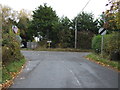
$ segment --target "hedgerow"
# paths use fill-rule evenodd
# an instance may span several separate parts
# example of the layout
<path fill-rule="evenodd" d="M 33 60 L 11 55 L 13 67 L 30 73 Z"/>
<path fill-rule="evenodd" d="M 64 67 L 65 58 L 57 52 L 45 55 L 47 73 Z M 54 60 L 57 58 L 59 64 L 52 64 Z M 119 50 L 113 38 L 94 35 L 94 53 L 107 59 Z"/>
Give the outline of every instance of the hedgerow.
<path fill-rule="evenodd" d="M 112 34 L 104 35 L 104 39 L 103 48 L 104 56 L 110 59 L 111 60 L 120 60 L 120 33 L 118 32 L 113 32 Z M 92 49 L 93 49 L 95 53 L 101 53 L 101 37 L 103 36 L 100 35 L 96 35 L 98 36 L 94 36 L 92 42 Z"/>

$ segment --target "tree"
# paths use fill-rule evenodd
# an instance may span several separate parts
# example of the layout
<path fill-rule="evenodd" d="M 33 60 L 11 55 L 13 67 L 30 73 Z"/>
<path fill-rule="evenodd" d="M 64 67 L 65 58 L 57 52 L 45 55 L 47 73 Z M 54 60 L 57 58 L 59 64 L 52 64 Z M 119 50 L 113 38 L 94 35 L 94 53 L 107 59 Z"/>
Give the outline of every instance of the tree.
<path fill-rule="evenodd" d="M 18 17 L 19 21 L 18 21 L 17 25 L 20 30 L 20 35 L 22 39 L 22 41 L 25 47 L 26 47 L 26 43 L 28 40 L 28 36 L 29 28 L 28 30 L 29 26 L 31 17 L 31 13 L 23 9 L 23 10 L 20 11 Z"/>
<path fill-rule="evenodd" d="M 120 30 L 120 1 L 118 0 L 109 0 L 109 3 L 105 5 L 107 6 L 110 6 L 110 9 L 108 10 L 106 10 L 105 15 L 106 20 L 105 24 L 104 24 L 106 28 L 113 31 Z"/>
<path fill-rule="evenodd" d="M 57 16 L 55 11 L 49 6 L 48 7 L 45 3 L 44 6 L 40 5 L 34 12 L 33 10 L 33 19 L 31 23 L 31 28 L 34 32 L 33 31 L 34 35 L 34 36 L 38 36 L 38 33 L 39 31 L 40 35 L 42 35 L 44 39 L 49 39 L 54 41 L 52 42 L 55 42 L 56 36 L 56 28 L 58 27 L 56 27 L 58 23 L 58 16 Z"/>
<path fill-rule="evenodd" d="M 16 35 L 12 30 L 12 25 L 17 25 L 18 16 L 18 12 L 13 10 L 9 7 L 8 6 L 4 6 L 0 5 L 0 14 L 2 17 L 3 18 L 0 18 L 2 22 L 2 41 L 1 39 L 2 43 L 2 57 L 3 65 L 8 65 L 10 62 L 18 60 L 18 61 L 22 59 L 20 58 L 23 58 L 20 51 L 20 42 L 17 40 Z M 1 14 L 2 13 L 2 16 Z"/>
<path fill-rule="evenodd" d="M 74 18 L 73 22 L 75 23 L 77 17 L 77 27 L 78 31 L 90 31 L 96 34 L 98 33 L 98 20 L 94 20 L 93 15 L 92 13 L 87 13 L 83 12 L 79 14 Z"/>
<path fill-rule="evenodd" d="M 59 43 L 59 47 L 65 47 L 63 48 L 68 47 L 73 47 L 73 40 L 72 42 L 73 37 L 74 33 L 73 35 L 73 31 L 74 30 L 70 29 L 72 22 L 68 19 L 70 18 L 64 17 L 62 17 L 59 22 L 60 22 L 59 26 L 58 27 L 59 32 L 58 30 Z"/>
<path fill-rule="evenodd" d="M 92 13 L 87 13 L 83 12 L 79 14 L 74 18 L 73 22 L 75 26 L 76 19 L 77 21 L 77 32 L 78 30 L 77 35 L 77 48 L 86 49 L 91 49 L 92 37 L 95 35 L 93 34 L 98 34 L 98 20 L 94 20 L 93 15 Z"/>
<path fill-rule="evenodd" d="M 17 11 L 12 10 L 10 7 L 6 6 L 4 6 L 0 5 L 1 6 L 0 10 L 2 13 L 2 28 L 3 32 L 4 32 L 8 33 L 10 28 L 11 28 L 12 24 L 16 24 L 17 16 L 18 15 Z"/>

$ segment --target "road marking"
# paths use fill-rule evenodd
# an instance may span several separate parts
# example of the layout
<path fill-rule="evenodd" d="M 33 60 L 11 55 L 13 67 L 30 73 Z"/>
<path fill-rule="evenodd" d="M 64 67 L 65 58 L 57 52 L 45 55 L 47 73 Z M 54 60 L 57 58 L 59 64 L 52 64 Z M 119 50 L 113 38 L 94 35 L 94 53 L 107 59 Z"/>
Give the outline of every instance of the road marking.
<path fill-rule="evenodd" d="M 81 86 L 81 84 L 77 77 L 75 75 L 73 71 L 66 65 L 65 64 L 63 60 L 62 62 L 63 64 L 69 72 L 71 72 L 78 85 Z"/>
<path fill-rule="evenodd" d="M 79 81 L 72 70 L 68 68 L 67 68 L 73 75 L 79 86 L 81 86 L 80 82 Z"/>

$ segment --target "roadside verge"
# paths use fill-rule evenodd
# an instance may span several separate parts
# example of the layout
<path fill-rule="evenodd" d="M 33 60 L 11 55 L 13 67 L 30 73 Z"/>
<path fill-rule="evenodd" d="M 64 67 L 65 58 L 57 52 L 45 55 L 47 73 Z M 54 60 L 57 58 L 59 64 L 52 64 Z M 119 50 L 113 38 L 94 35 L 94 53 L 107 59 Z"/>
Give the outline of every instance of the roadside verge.
<path fill-rule="evenodd" d="M 112 60 L 105 59 L 96 54 L 92 53 L 93 54 L 90 54 L 84 57 L 86 58 L 86 59 L 101 65 L 110 69 L 112 69 L 118 72 L 120 72 L 120 62 L 116 61 L 112 61 Z"/>
<path fill-rule="evenodd" d="M 25 59 L 21 59 L 20 61 L 16 61 L 12 62 L 8 65 L 4 66 L 3 64 L 2 69 L 2 82 L 0 84 L 0 89 L 4 90 L 11 86 L 12 85 L 14 80 L 18 75 L 18 73 L 19 75 L 24 67 L 25 67 L 26 61 Z"/>

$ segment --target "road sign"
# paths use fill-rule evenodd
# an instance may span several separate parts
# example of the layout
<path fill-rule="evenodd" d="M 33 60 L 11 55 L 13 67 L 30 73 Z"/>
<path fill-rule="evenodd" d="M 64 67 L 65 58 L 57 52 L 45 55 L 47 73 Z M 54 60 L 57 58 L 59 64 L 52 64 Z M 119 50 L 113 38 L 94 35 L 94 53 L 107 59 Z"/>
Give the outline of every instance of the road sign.
<path fill-rule="evenodd" d="M 99 34 L 104 35 L 106 34 L 106 29 L 104 28 L 100 28 L 99 30 Z"/>
<path fill-rule="evenodd" d="M 18 30 L 17 26 L 13 25 L 12 28 L 12 29 L 16 34 L 18 31 Z"/>
<path fill-rule="evenodd" d="M 50 48 L 52 41 L 47 41 L 48 45 L 49 49 Z"/>
<path fill-rule="evenodd" d="M 47 41 L 47 43 L 52 43 L 52 41 Z"/>
<path fill-rule="evenodd" d="M 104 43 L 103 45 L 104 41 L 104 36 L 106 33 L 106 29 L 104 28 L 100 28 L 99 30 L 99 34 L 103 35 L 102 36 L 101 41 L 101 54 L 103 58 L 103 51 Z"/>

